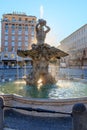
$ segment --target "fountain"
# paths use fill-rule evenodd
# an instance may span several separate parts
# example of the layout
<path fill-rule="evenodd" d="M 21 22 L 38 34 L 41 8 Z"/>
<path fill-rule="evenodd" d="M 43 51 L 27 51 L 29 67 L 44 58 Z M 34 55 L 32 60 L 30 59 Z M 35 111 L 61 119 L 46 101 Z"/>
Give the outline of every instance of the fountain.
<path fill-rule="evenodd" d="M 53 75 L 49 71 L 49 65 L 51 61 L 57 60 L 56 64 L 59 66 L 59 62 L 61 57 L 67 56 L 68 54 L 56 48 L 45 43 L 46 34 L 50 31 L 50 29 L 47 25 L 45 20 L 41 19 L 39 19 L 37 24 L 36 25 L 36 34 L 37 44 L 32 44 L 32 49 L 30 50 L 18 50 L 17 52 L 18 56 L 20 56 L 24 58 L 28 57 L 32 58 L 33 64 L 33 69 L 31 73 L 30 74 L 29 73 L 26 79 L 26 85 L 20 81 L 19 84 L 17 81 L 16 84 L 14 82 L 2 83 L 0 86 L 0 95 L 3 96 L 4 100 L 6 105 L 13 106 L 25 106 L 35 108 L 40 108 L 49 110 L 62 111 L 67 112 L 71 112 L 72 108 L 73 105 L 78 102 L 82 102 L 86 104 L 87 106 L 87 81 L 79 79 L 74 80 L 70 80 L 68 77 L 68 80 L 59 80 Z M 31 115 L 44 116 L 61 116 L 58 114 L 53 115 L 55 114 L 43 113 L 33 112 L 29 112 L 27 113 Z M 57 72 L 57 69 L 53 70 L 53 71 Z M 24 114 L 24 110 L 19 112 L 23 112 Z M 25 68 L 25 73 L 26 71 L 26 66 Z M 60 69 L 59 71 L 59 76 L 60 74 Z M 18 74 L 19 76 L 19 71 Z"/>
<path fill-rule="evenodd" d="M 43 85 L 48 84 L 52 84 L 56 83 L 56 81 L 55 77 L 54 77 L 49 73 L 48 68 L 50 61 L 54 60 L 57 59 L 55 60 L 60 60 L 60 58 L 68 55 L 68 54 L 54 47 L 49 45 L 46 43 L 45 42 L 46 34 L 50 31 L 50 27 L 46 25 L 46 20 L 42 19 L 39 19 L 37 24 L 36 25 L 36 34 L 37 44 L 32 44 L 32 49 L 30 50 L 18 50 L 17 52 L 18 56 L 26 58 L 27 57 L 28 57 L 32 58 L 33 64 L 33 70 L 28 76 L 26 79 L 27 86 L 28 85 L 36 85 L 40 84 Z"/>

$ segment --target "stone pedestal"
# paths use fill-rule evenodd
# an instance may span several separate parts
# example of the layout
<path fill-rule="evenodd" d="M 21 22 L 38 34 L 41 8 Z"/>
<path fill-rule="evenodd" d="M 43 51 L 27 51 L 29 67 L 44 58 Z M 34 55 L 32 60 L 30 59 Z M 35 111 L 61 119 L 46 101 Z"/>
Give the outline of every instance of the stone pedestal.
<path fill-rule="evenodd" d="M 49 74 L 48 69 L 49 62 L 48 61 L 46 58 L 41 56 L 41 57 L 35 60 L 33 60 L 33 71 L 28 77 L 26 81 L 27 81 L 27 84 L 37 85 L 40 84 L 45 85 L 46 84 L 55 83 L 55 78 L 54 78 Z"/>

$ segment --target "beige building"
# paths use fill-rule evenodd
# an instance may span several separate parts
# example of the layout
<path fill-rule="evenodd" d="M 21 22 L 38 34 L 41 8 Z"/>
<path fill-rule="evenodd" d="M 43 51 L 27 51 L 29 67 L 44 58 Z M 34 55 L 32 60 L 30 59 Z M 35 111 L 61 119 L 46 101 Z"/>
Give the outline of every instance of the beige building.
<path fill-rule="evenodd" d="M 67 67 L 68 66 L 75 67 L 86 67 L 87 65 L 87 24 L 86 24 L 80 28 L 67 37 L 61 41 L 60 42 L 60 46 L 58 46 L 58 48 L 68 53 L 69 55 L 69 56 L 64 58 L 63 60 L 62 58 L 62 62 L 66 62 Z"/>
<path fill-rule="evenodd" d="M 18 49 L 25 50 L 30 49 L 33 42 L 34 44 L 35 40 L 35 36 L 37 34 L 35 34 L 36 18 L 35 16 L 29 16 L 23 13 L 21 14 L 14 13 L 10 14 L 4 14 L 1 21 L 1 52 L 3 64 L 4 65 L 12 66 L 11 65 L 15 66 L 18 59 L 20 61 L 23 59 L 19 57 L 18 58 L 17 60 L 17 49 L 18 51 Z"/>

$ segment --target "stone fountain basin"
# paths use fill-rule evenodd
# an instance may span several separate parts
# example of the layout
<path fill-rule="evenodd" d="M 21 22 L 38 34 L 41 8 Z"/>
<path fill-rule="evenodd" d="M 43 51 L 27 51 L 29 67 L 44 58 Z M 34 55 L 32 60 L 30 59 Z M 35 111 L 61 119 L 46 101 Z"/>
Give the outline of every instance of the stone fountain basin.
<path fill-rule="evenodd" d="M 4 102 L 4 104 L 12 107 L 12 106 L 16 107 L 15 106 L 25 107 L 38 108 L 39 108 L 43 109 L 56 111 L 63 112 L 71 113 L 72 112 L 72 108 L 75 103 L 84 103 L 87 107 L 87 97 L 78 98 L 62 99 L 43 99 L 31 98 L 27 98 L 16 95 L 10 94 L 2 94 L 4 95 L 0 95 L 2 98 L 3 96 Z M 68 115 L 64 115 L 63 113 L 63 115 L 59 114 L 46 113 L 40 112 L 30 111 L 20 110 L 14 109 L 14 110 L 27 115 L 28 113 L 28 115 L 39 116 L 55 117 L 69 116 Z M 10 108 L 5 108 L 8 109 Z"/>

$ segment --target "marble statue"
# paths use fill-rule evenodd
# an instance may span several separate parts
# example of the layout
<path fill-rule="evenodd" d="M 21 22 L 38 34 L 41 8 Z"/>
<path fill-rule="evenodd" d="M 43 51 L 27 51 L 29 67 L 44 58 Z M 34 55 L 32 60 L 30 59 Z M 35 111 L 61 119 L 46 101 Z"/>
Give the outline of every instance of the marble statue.
<path fill-rule="evenodd" d="M 50 31 L 50 27 L 46 25 L 46 20 L 40 19 L 39 19 L 37 24 L 36 25 L 36 34 L 37 44 L 44 44 L 45 42 L 46 34 Z M 45 29 L 46 29 L 46 30 L 45 31 Z"/>

